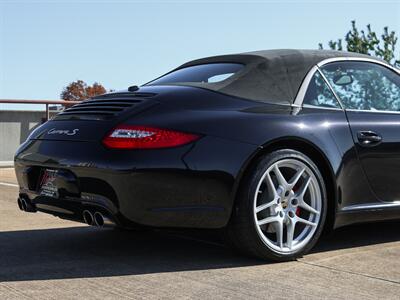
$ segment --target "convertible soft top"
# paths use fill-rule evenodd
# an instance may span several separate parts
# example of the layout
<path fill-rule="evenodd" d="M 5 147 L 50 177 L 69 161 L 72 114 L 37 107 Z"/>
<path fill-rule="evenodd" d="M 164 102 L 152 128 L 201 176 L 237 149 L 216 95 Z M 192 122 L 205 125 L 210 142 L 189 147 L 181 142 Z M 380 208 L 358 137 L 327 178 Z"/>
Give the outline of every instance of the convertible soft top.
<path fill-rule="evenodd" d="M 246 66 L 234 75 L 223 81 L 215 83 L 185 83 L 185 85 L 196 86 L 216 91 L 233 96 L 264 102 L 275 103 L 292 104 L 304 78 L 312 67 L 325 59 L 335 57 L 366 57 L 371 58 L 370 56 L 351 52 L 324 50 L 299 50 L 282 49 L 278 50 L 267 50 L 228 55 L 217 56 L 204 58 L 188 62 L 175 69 L 174 71 L 187 67 L 196 65 L 212 63 L 240 63 Z"/>

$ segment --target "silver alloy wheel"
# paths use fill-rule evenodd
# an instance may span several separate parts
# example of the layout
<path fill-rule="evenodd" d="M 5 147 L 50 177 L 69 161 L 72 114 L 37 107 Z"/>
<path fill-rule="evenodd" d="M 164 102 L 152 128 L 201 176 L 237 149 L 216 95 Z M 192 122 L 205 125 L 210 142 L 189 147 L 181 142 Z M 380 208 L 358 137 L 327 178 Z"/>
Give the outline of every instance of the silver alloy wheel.
<path fill-rule="evenodd" d="M 295 159 L 284 159 L 274 163 L 268 168 L 259 181 L 254 198 L 254 218 L 257 231 L 264 244 L 276 253 L 285 254 L 291 254 L 298 251 L 307 245 L 317 229 L 319 223 L 322 210 L 322 195 L 318 181 L 312 170 L 305 164 L 299 160 Z"/>

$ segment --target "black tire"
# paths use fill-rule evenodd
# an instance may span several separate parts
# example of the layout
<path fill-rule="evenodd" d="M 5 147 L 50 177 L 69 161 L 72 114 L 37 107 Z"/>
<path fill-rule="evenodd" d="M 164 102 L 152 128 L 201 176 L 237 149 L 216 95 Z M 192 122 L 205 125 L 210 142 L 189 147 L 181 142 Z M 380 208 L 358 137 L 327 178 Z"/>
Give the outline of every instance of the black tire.
<path fill-rule="evenodd" d="M 285 149 L 275 151 L 259 158 L 247 175 L 239 191 L 233 208 L 232 215 L 225 232 L 230 245 L 233 245 L 236 249 L 245 254 L 262 259 L 277 261 L 288 261 L 297 259 L 309 251 L 315 244 L 318 240 L 323 230 L 326 218 L 327 210 L 327 199 L 326 190 L 323 178 L 318 168 L 312 160 L 301 152 L 289 149 Z M 301 161 L 304 164 L 313 172 L 318 182 L 322 204 L 320 214 L 319 223 L 313 235 L 306 245 L 294 253 L 284 254 L 275 251 L 266 245 L 258 233 L 254 217 L 254 196 L 257 190 L 257 186 L 266 170 L 275 163 L 284 159 L 293 159 Z"/>

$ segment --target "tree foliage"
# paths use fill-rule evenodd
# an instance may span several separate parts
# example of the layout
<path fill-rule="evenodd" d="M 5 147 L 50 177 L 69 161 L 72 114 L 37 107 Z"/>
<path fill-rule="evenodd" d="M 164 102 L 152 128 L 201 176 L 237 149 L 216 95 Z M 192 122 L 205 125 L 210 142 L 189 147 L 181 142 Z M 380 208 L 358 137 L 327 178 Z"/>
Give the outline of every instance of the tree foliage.
<path fill-rule="evenodd" d="M 383 32 L 379 37 L 372 29 L 370 24 L 366 25 L 366 30 L 358 30 L 355 20 L 351 22 L 351 30 L 344 37 L 345 45 L 343 45 L 343 39 L 332 40 L 328 42 L 328 47 L 333 50 L 343 51 L 344 49 L 348 51 L 371 55 L 381 58 L 394 66 L 400 67 L 400 51 L 398 51 L 396 57 L 396 45 L 398 38 L 394 31 L 389 31 L 389 27 L 384 27 Z M 323 50 L 323 45 L 321 42 L 318 47 Z"/>
<path fill-rule="evenodd" d="M 68 101 L 81 101 L 85 99 L 106 93 L 107 91 L 101 84 L 96 82 L 92 85 L 91 86 L 86 84 L 83 80 L 78 80 L 71 83 L 63 89 L 60 95 L 61 99 Z"/>

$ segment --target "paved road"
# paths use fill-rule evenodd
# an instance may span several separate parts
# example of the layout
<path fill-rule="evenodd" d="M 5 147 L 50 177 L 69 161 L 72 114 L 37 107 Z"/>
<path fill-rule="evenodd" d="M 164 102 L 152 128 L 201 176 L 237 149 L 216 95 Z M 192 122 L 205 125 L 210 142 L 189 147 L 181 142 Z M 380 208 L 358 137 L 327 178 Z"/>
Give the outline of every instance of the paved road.
<path fill-rule="evenodd" d="M 239 256 L 223 246 L 216 235 L 208 232 L 150 232 L 146 233 L 120 232 L 110 229 L 98 229 L 57 219 L 40 213 L 29 214 L 18 211 L 15 201 L 17 194 L 14 177 L 11 169 L 0 169 L 0 299 L 66 299 L 87 298 L 110 299 L 173 299 L 272 298 L 285 299 L 289 297 L 299 299 L 400 299 L 400 222 L 396 222 L 350 227 L 339 230 L 321 242 L 313 252 L 296 262 L 271 264 Z"/>

